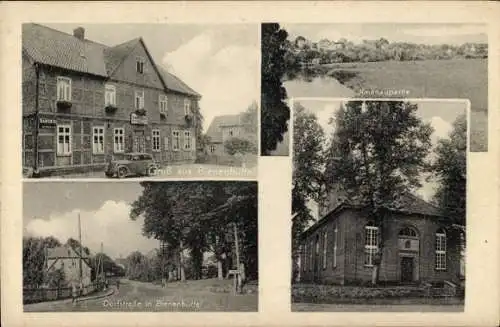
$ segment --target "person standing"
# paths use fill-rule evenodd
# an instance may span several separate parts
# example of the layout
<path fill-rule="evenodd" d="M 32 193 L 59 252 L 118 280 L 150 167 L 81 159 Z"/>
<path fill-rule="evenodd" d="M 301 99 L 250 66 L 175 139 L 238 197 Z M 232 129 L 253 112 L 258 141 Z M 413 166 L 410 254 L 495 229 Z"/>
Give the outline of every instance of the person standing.
<path fill-rule="evenodd" d="M 75 305 L 77 301 L 78 292 L 76 283 L 73 282 L 72 285 L 72 304 Z"/>

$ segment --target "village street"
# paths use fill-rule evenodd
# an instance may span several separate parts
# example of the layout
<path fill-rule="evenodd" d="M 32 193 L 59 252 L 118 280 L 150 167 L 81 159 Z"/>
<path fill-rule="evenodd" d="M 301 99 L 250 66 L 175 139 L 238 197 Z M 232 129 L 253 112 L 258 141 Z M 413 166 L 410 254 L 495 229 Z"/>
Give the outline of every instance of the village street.
<path fill-rule="evenodd" d="M 103 298 L 80 301 L 75 305 L 71 304 L 71 299 L 62 301 L 47 302 L 24 305 L 24 312 L 81 311 L 87 312 L 100 311 L 161 311 L 165 312 L 172 311 L 258 311 L 258 293 L 236 295 L 229 293 L 215 292 L 212 285 L 229 284 L 230 280 L 218 281 L 213 279 L 193 281 L 168 283 L 165 288 L 155 284 L 122 279 L 118 291 L 113 283 L 114 294 Z"/>

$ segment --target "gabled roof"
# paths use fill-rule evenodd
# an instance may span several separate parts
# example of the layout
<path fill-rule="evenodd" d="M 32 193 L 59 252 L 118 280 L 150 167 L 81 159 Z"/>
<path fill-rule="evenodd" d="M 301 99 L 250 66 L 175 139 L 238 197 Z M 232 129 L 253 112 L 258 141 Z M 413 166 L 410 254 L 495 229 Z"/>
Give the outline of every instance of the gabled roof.
<path fill-rule="evenodd" d="M 417 196 L 410 193 L 406 193 L 401 195 L 394 205 L 385 209 L 395 213 L 399 213 L 407 215 L 418 215 L 432 217 L 437 219 L 446 218 L 441 212 L 439 208 L 431 204 Z M 364 206 L 358 200 L 354 199 L 349 200 L 345 199 L 337 206 L 328 212 L 315 223 L 302 233 L 304 237 L 318 228 L 332 218 L 332 214 L 338 213 L 347 209 L 362 209 Z"/>
<path fill-rule="evenodd" d="M 80 40 L 73 36 L 47 27 L 32 23 L 22 25 L 22 43 L 23 51 L 36 62 L 66 69 L 95 75 L 105 77 L 107 76 L 103 51 L 103 45 L 98 44 L 87 40 Z"/>
<path fill-rule="evenodd" d="M 220 143 L 223 141 L 222 132 L 222 127 L 227 126 L 237 126 L 241 125 L 241 113 L 236 115 L 223 115 L 214 117 L 207 131 L 206 135 L 210 137 L 210 141 L 216 143 Z"/>
<path fill-rule="evenodd" d="M 158 69 L 161 76 L 165 84 L 167 89 L 173 91 L 198 97 L 202 97 L 199 93 L 195 91 L 186 84 L 176 76 L 171 73 L 170 74 L 167 70 L 160 66 L 158 66 Z"/>
<path fill-rule="evenodd" d="M 125 59 L 135 48 L 140 42 L 140 38 L 136 38 L 131 40 L 112 47 L 108 47 L 104 49 L 104 57 L 106 61 L 106 67 L 108 75 L 112 75 L 115 71 Z"/>
<path fill-rule="evenodd" d="M 47 259 L 69 258 L 80 258 L 80 255 L 71 247 L 67 245 L 63 245 L 65 246 L 61 246 L 53 248 L 48 248 L 47 251 Z M 86 256 L 82 256 L 83 259 Z"/>
<path fill-rule="evenodd" d="M 81 40 L 69 34 L 42 25 L 31 23 L 23 24 L 22 33 L 22 41 L 23 53 L 27 54 L 34 62 L 66 69 L 78 72 L 109 78 L 133 50 L 139 45 L 143 46 L 153 65 L 165 89 L 191 96 L 200 97 L 202 96 L 177 77 L 157 65 L 150 54 L 142 38 L 137 38 L 111 47 L 85 39 Z"/>

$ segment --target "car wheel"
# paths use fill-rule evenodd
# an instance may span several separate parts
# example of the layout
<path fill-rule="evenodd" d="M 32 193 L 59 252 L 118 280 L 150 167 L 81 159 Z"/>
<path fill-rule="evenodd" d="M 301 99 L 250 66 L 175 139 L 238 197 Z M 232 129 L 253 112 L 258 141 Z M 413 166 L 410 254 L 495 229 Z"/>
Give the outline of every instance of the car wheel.
<path fill-rule="evenodd" d="M 118 178 L 123 178 L 127 176 L 127 168 L 124 167 L 120 167 L 117 174 Z"/>
<path fill-rule="evenodd" d="M 147 172 L 147 176 L 155 176 L 157 173 L 157 167 L 153 166 L 149 166 Z"/>
<path fill-rule="evenodd" d="M 105 176 L 109 178 L 113 177 L 113 174 L 111 173 L 106 172 L 105 175 Z"/>

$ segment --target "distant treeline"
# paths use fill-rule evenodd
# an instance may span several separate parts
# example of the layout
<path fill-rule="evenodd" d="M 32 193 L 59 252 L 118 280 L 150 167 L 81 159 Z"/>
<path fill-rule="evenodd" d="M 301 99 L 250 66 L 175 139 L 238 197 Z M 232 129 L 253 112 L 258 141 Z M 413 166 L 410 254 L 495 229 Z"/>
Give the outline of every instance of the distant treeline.
<path fill-rule="evenodd" d="M 376 40 L 364 40 L 360 45 L 344 39 L 335 42 L 326 39 L 316 42 L 311 42 L 302 37 L 297 37 L 294 41 L 288 40 L 285 46 L 287 51 L 285 58 L 287 65 L 291 66 L 302 63 L 325 64 L 351 62 L 373 62 L 394 60 L 399 61 L 430 60 L 488 58 L 488 45 L 484 43 L 467 43 L 460 45 L 451 45 L 447 44 L 435 45 L 431 45 L 402 42 L 390 42 L 384 38 Z"/>

